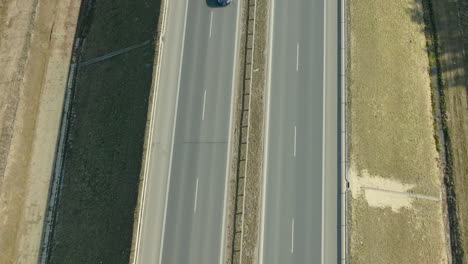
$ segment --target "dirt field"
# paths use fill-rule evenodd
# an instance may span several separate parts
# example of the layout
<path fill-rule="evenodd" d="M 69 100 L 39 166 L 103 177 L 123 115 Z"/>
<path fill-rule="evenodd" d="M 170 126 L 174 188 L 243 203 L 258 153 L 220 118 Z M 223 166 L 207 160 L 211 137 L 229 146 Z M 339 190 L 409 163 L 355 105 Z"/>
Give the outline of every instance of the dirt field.
<path fill-rule="evenodd" d="M 51 173 L 67 75 L 71 49 L 80 2 L 68 0 L 63 1 L 25 0 L 0 0 L 0 63 L 2 67 L 0 74 L 0 250 L 0 263 L 33 263 L 37 261 Z"/>
<path fill-rule="evenodd" d="M 468 263 L 468 154 L 468 99 L 467 95 L 468 81 L 466 74 L 468 70 L 468 2 L 458 0 L 444 0 L 442 1 L 429 1 L 425 9 L 433 23 L 433 30 L 438 61 L 440 73 L 439 77 L 442 111 L 445 117 L 443 120 L 446 143 L 445 149 L 447 153 L 447 177 L 446 181 L 449 188 L 450 201 L 449 210 L 454 217 L 450 219 L 452 232 L 452 248 L 454 263 Z"/>
<path fill-rule="evenodd" d="M 429 70 L 429 60 L 426 50 L 421 1 L 417 0 L 376 1 L 371 0 L 349 0 L 349 52 L 348 56 L 349 122 L 349 151 L 350 162 L 349 175 L 351 192 L 350 207 L 350 263 L 449 263 L 448 245 L 443 214 L 444 206 L 442 182 L 442 169 L 436 147 Z"/>

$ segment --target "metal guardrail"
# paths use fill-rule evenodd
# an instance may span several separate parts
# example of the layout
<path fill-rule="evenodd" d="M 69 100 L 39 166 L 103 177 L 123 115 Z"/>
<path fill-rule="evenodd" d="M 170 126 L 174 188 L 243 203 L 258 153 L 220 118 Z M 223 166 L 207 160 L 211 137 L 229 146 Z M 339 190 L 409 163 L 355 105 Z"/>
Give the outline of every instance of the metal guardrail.
<path fill-rule="evenodd" d="M 244 61 L 242 87 L 241 114 L 240 112 L 238 153 L 236 175 L 236 187 L 234 208 L 233 231 L 233 235 L 231 255 L 231 264 L 238 264 L 242 263 L 242 255 L 244 216 L 247 172 L 248 149 L 250 121 L 250 110 L 253 70 L 253 61 L 255 37 L 256 0 L 247 0 L 247 9 L 245 30 L 246 34 L 244 49 Z"/>

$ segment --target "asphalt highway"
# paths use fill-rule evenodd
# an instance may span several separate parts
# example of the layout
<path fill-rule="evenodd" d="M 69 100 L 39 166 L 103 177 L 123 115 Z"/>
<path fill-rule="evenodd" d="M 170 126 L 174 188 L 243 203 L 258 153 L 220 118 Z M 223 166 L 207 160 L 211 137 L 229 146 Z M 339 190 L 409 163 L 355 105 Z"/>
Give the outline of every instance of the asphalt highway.
<path fill-rule="evenodd" d="M 267 102 L 266 145 L 264 199 L 263 205 L 260 256 L 260 262 L 265 264 L 326 263 L 337 263 L 339 259 L 338 232 L 338 161 L 337 157 L 338 123 L 337 115 L 338 103 L 337 39 L 338 35 L 337 20 L 338 11 L 336 1 L 316 0 L 274 0 L 272 9 L 270 50 L 269 54 L 270 68 Z"/>
<path fill-rule="evenodd" d="M 227 166 L 230 137 L 231 112 L 238 37 L 237 31 L 239 8 L 237 1 L 226 7 L 220 8 L 211 8 L 206 0 L 168 0 L 167 27 L 163 34 L 163 47 L 156 107 L 153 112 L 154 118 L 154 128 L 151 133 L 150 159 L 144 193 L 141 227 L 137 236 L 136 257 L 137 263 L 154 263 L 171 264 L 185 263 L 204 264 L 219 263 L 222 256 L 225 212 L 225 201 Z"/>

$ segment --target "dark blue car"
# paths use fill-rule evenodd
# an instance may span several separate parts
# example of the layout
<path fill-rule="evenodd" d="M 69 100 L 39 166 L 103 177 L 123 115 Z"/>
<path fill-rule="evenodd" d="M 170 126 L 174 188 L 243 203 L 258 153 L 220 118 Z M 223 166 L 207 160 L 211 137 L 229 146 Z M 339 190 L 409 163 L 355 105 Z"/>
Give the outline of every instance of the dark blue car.
<path fill-rule="evenodd" d="M 217 0 L 219 4 L 219 5 L 224 6 L 229 5 L 227 4 L 231 3 L 231 0 Z"/>

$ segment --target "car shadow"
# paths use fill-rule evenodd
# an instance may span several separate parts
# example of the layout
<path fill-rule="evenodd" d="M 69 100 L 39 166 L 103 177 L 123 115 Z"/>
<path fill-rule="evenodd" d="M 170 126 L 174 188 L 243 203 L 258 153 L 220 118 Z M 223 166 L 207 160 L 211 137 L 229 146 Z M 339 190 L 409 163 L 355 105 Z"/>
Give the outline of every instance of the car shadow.
<path fill-rule="evenodd" d="M 216 1 L 218 0 L 206 0 L 206 3 L 208 7 L 213 8 L 218 8 L 222 6 Z"/>

